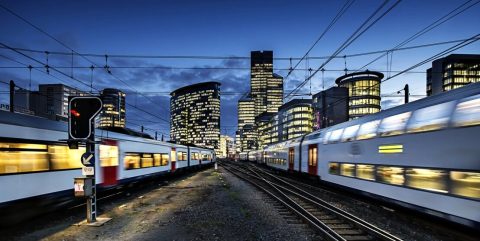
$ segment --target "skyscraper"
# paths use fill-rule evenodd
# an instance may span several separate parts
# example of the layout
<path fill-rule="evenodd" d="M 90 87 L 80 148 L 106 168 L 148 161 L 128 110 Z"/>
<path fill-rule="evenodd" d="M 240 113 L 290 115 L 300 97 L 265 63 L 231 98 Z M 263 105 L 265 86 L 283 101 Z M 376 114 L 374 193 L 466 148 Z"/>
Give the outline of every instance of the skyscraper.
<path fill-rule="evenodd" d="M 171 92 L 170 107 L 171 120 L 170 123 L 170 138 L 172 142 L 183 144 L 192 144 L 203 147 L 215 149 L 219 156 L 220 134 L 220 83 L 216 82 L 204 82 L 183 87 Z"/>
<path fill-rule="evenodd" d="M 46 113 L 41 113 L 40 115 L 51 119 L 62 120 L 68 120 L 68 96 L 83 96 L 87 95 L 87 93 L 71 87 L 61 84 L 40 84 L 39 87 L 39 94 L 46 97 Z"/>
<path fill-rule="evenodd" d="M 99 127 L 120 127 L 124 128 L 126 124 L 125 93 L 117 89 L 108 88 L 101 91 L 100 96 L 103 102 L 103 108 L 100 114 L 100 120 Z"/>
<path fill-rule="evenodd" d="M 283 77 L 273 73 L 273 51 L 251 51 L 251 89 L 250 94 L 255 106 L 255 117 L 263 113 L 263 112 L 276 113 L 278 109 L 283 103 Z"/>

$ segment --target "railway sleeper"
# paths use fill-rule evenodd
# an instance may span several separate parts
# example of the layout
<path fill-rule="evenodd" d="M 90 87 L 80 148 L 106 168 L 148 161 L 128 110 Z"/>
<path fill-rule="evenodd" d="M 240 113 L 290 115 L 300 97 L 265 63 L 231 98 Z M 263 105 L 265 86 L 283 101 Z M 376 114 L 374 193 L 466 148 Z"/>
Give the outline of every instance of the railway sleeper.
<path fill-rule="evenodd" d="M 357 241 L 372 240 L 376 240 L 373 237 L 365 235 L 361 236 L 354 236 L 350 235 L 346 235 L 342 237 L 349 241 Z"/>

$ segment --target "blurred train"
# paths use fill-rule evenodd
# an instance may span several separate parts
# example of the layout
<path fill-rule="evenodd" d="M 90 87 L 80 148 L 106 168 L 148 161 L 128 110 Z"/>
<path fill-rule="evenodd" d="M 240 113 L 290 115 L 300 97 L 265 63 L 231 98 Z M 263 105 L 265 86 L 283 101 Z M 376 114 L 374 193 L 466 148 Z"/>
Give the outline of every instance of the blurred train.
<path fill-rule="evenodd" d="M 302 173 L 314 176 L 325 182 L 340 186 L 376 198 L 430 214 L 471 227 L 478 227 L 480 223 L 480 82 L 396 107 L 320 130 L 298 138 L 266 147 L 260 155 L 257 151 L 248 154 L 250 161 L 265 162 L 268 166 L 290 172 Z"/>
<path fill-rule="evenodd" d="M 81 156 L 85 151 L 85 146 L 81 146 L 77 149 L 69 149 L 65 141 L 59 141 L 67 138 L 67 124 L 42 118 L 7 112 L 0 110 L 0 220 L 9 222 L 14 218 L 28 215 L 40 207 L 52 208 L 74 200 L 73 183 L 74 177 L 81 177 Z M 175 172 L 207 164 L 216 161 L 215 152 L 210 149 L 174 144 L 151 139 L 142 134 L 132 135 L 97 129 L 95 139 L 100 143 L 95 146 L 96 165 L 95 169 L 96 177 L 96 182 L 99 186 L 99 191 L 115 188 L 144 179 Z"/>

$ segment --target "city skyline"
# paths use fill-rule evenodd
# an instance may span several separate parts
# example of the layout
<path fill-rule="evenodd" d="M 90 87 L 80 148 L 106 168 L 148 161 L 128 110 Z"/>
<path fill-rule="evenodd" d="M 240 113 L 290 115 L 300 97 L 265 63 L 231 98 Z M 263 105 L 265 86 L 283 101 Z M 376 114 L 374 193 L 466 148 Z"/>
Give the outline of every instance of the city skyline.
<path fill-rule="evenodd" d="M 116 3 L 118 8 L 110 9 L 105 1 L 90 9 L 89 4 L 48 2 L 23 4 L 13 1 L 1 1 L 4 5 L 80 53 L 113 54 L 220 56 L 247 56 L 252 50 L 272 50 L 276 56 L 286 59 L 274 59 L 275 72 L 285 77 L 290 67 L 289 57 L 301 57 L 315 41 L 344 2 L 329 2 L 321 5 L 322 9 L 315 9 L 318 3 L 268 2 L 256 3 L 245 1 L 238 3 L 209 2 L 202 4 L 194 3 L 178 5 L 170 1 L 159 9 L 153 1 L 138 5 L 125 2 Z M 249 88 L 249 59 L 153 59 L 89 57 L 99 66 L 92 71 L 86 67 L 92 65 L 80 57 L 74 55 L 73 64 L 81 68 L 68 69 L 73 59 L 69 56 L 49 54 L 50 66 L 65 66 L 61 70 L 89 84 L 93 73 L 94 87 L 101 89 L 114 86 L 128 94 L 127 103 L 148 110 L 155 110 L 155 114 L 161 113 L 168 108 L 169 99 L 168 92 L 186 85 L 208 81 L 222 82 L 221 133 L 234 136 L 237 118 L 236 102 Z M 391 48 L 463 3 L 459 1 L 423 1 L 419 3 L 402 2 L 339 56 L 361 53 Z M 4 25 L 1 29 L 2 43 L 15 47 L 45 51 L 71 52 L 70 51 L 1 8 L 4 13 L 0 18 Z M 357 1 L 311 52 L 309 56 L 329 56 L 360 24 L 382 1 L 368 2 Z M 479 22 L 478 4 L 467 10 L 407 45 L 412 46 L 467 38 L 475 34 L 474 23 Z M 417 72 L 401 75 L 382 85 L 382 94 L 394 93 L 408 83 L 413 95 L 424 95 L 426 71 L 431 66 L 430 62 L 413 69 Z M 454 44 L 394 52 L 391 70 L 396 71 L 402 70 Z M 127 105 L 127 123 L 133 129 L 140 129 L 133 124 L 143 124 L 146 128 L 159 130 L 169 134 L 169 124 Z M 327 65 L 324 77 L 319 72 L 312 80 L 312 93 L 320 91 L 324 79 L 326 89 L 332 85 L 334 80 L 344 74 L 345 59 L 339 57 Z M 87 92 L 91 89 L 53 71 L 48 75 L 32 70 L 32 86 L 50 83 L 62 83 L 54 77 L 62 79 L 67 84 Z M 3 81 L 13 80 L 25 89 L 30 85 L 30 74 L 27 68 L 2 68 L 0 72 Z M 294 71 L 292 75 L 285 79 L 285 94 L 296 87 L 305 77 L 307 71 Z M 378 55 L 346 58 L 347 69 L 359 68 Z M 38 64 L 8 49 L 1 49 L 1 55 L 34 66 Z M 379 70 L 387 75 L 387 58 L 383 58 L 371 65 L 371 70 Z M 382 108 L 402 103 L 403 98 L 382 98 Z M 479 44 L 475 43 L 455 53 L 479 53 Z M 1 67 L 22 67 L 18 63 L 2 58 Z M 45 53 L 24 53 L 46 63 Z M 316 69 L 324 60 L 309 60 L 309 67 Z M 103 69 L 105 65 L 111 66 L 111 75 Z M 1 95 L 0 103 L 7 102 L 7 95 Z M 153 65 L 165 68 L 139 68 Z M 128 66 L 137 68 L 114 68 L 118 66 Z M 302 92 L 309 92 L 308 83 Z M 306 68 L 303 61 L 298 68 Z M 9 90 L 3 84 L 1 91 Z M 187 11 L 189 15 L 175 13 Z M 186 69 L 173 69 L 169 67 L 190 68 Z M 293 66 L 299 60 L 293 59 Z M 135 94 L 134 88 L 142 94 Z M 190 11 L 196 7 L 200 11 Z M 237 11 L 224 11 L 233 8 Z M 456 28 L 461 24 L 466 27 Z M 58 18 L 64 19 L 60 24 Z"/>

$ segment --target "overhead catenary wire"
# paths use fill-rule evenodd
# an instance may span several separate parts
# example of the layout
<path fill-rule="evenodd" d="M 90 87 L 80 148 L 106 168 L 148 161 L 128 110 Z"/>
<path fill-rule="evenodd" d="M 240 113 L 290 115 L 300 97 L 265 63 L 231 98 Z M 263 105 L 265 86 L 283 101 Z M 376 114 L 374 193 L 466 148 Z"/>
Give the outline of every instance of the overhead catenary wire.
<path fill-rule="evenodd" d="M 292 93 L 293 94 L 305 85 L 306 82 L 312 78 L 332 60 L 336 56 L 350 45 L 364 33 L 369 29 L 376 23 L 385 16 L 399 4 L 403 0 L 398 0 L 386 10 L 377 17 L 371 22 L 370 21 L 385 7 L 389 0 L 385 0 L 368 18 L 364 21 L 340 47 L 323 63 L 307 78 L 302 82 L 291 92 L 285 97 L 285 99 L 289 97 Z"/>
<path fill-rule="evenodd" d="M 401 47 L 409 43 L 432 30 L 451 19 L 469 9 L 480 2 L 480 0 L 477 1 L 467 6 L 466 5 L 471 2 L 472 2 L 472 0 L 468 0 L 462 4 L 425 27 L 420 30 L 400 43 L 398 44 L 389 51 L 383 53 L 379 56 L 366 64 L 359 69 L 364 69 L 371 64 L 377 61 L 386 55 L 390 52 L 393 54 L 393 51 L 397 51 L 397 50 L 401 49 Z M 459 10 L 458 12 L 456 11 Z"/>
<path fill-rule="evenodd" d="M 52 39 L 59 44 L 68 49 L 73 53 L 80 56 L 84 59 L 89 62 L 93 65 L 97 67 L 101 67 L 89 59 L 85 56 L 81 55 L 76 51 L 72 48 L 50 34 L 46 31 L 37 26 L 25 18 L 16 13 L 12 10 L 0 3 L 0 7 L 29 25 L 30 26 Z M 108 67 L 107 63 L 106 62 L 105 68 L 109 74 L 117 80 L 121 82 L 129 88 L 133 90 L 137 90 L 131 86 L 127 83 L 112 73 L 107 67 Z M 51 53 L 47 51 L 44 52 L 47 54 L 47 63 L 46 65 L 47 69 L 47 73 L 49 72 L 48 57 L 48 55 Z M 143 95 L 142 96 L 151 102 L 155 104 L 155 102 L 148 97 Z M 157 105 L 161 108 L 168 112 L 163 106 Z M 70 77 L 73 77 L 73 73 L 72 71 L 72 76 Z M 107 54 L 105 57 L 108 58 Z"/>

